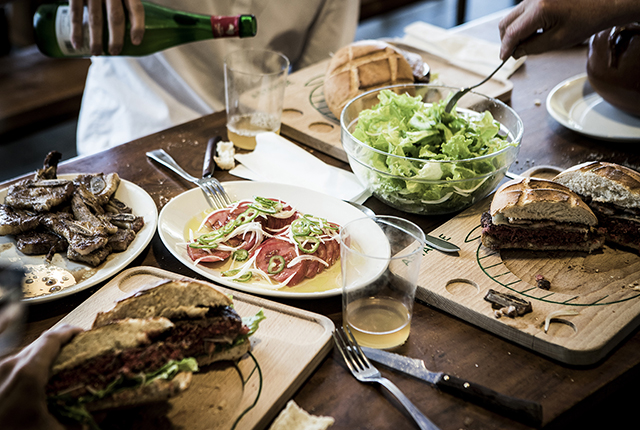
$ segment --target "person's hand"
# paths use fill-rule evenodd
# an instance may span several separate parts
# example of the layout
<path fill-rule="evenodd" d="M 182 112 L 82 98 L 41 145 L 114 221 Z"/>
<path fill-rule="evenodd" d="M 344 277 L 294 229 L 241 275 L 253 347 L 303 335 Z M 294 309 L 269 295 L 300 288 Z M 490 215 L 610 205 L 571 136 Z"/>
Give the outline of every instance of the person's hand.
<path fill-rule="evenodd" d="M 103 10 L 103 2 L 105 6 L 109 37 L 108 46 L 108 53 L 115 56 L 121 52 L 123 45 L 125 29 L 125 8 L 126 8 L 131 26 L 130 31 L 130 37 L 133 44 L 138 46 L 141 42 L 144 34 L 144 10 L 141 0 L 69 0 L 71 13 L 72 33 L 71 43 L 77 49 L 83 45 L 82 23 L 85 3 L 87 5 L 89 20 L 90 49 L 92 55 L 101 55 L 103 51 L 103 27 L 104 23 Z"/>
<path fill-rule="evenodd" d="M 597 32 L 616 25 L 626 24 L 637 20 L 640 15 L 640 2 L 636 0 L 620 0 L 613 2 L 609 0 L 525 0 L 512 10 L 499 24 L 500 35 L 502 43 L 500 55 L 502 59 L 508 58 L 512 52 L 515 59 L 528 54 L 537 54 L 556 49 L 566 48 L 581 43 Z"/>
<path fill-rule="evenodd" d="M 55 328 L 45 332 L 37 339 L 18 353 L 0 360 L 0 421 L 4 430 L 20 429 L 27 430 L 63 429 L 62 425 L 48 412 L 45 391 L 45 386 L 49 378 L 50 368 L 62 345 L 66 343 L 82 329 L 65 325 L 61 325 Z"/>

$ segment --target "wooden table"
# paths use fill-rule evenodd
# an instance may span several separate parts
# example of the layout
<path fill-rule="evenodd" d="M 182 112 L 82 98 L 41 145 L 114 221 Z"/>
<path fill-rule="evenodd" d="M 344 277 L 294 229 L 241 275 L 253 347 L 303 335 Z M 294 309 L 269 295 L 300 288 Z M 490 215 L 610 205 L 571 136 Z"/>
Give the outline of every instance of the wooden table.
<path fill-rule="evenodd" d="M 622 427 L 622 423 L 634 422 L 633 409 L 637 393 L 633 388 L 640 382 L 640 332 L 635 331 L 601 362 L 589 367 L 568 366 L 548 359 L 423 304 L 416 303 L 411 336 L 399 352 L 414 357 L 422 357 L 429 369 L 451 372 L 504 393 L 540 402 L 544 409 L 544 427 L 550 429 Z M 640 149 L 635 145 L 614 144 L 590 139 L 565 129 L 547 114 L 544 101 L 548 93 L 557 83 L 584 71 L 586 47 L 582 46 L 560 52 L 531 57 L 512 78 L 514 86 L 511 104 L 524 120 L 525 133 L 518 161 L 512 169 L 517 173 L 534 165 L 548 164 L 566 167 L 591 159 L 614 161 L 637 169 L 640 164 Z M 225 135 L 225 113 L 217 113 L 109 150 L 98 155 L 72 160 L 60 166 L 60 173 L 117 171 L 122 177 L 141 185 L 161 208 L 173 197 L 190 188 L 190 184 L 154 164 L 145 157 L 145 151 L 162 147 L 192 174 L 200 172 L 207 139 L 214 135 Z M 383 389 L 359 383 L 350 375 L 338 353 L 334 351 L 320 365 L 294 396 L 295 402 L 313 414 L 334 416 L 334 429 L 371 428 L 382 429 L 413 428 L 413 424 Z M 524 429 L 528 427 L 439 391 L 411 378 L 383 369 L 412 400 L 442 429 Z M 29 342 L 97 290 L 98 286 L 65 299 L 31 307 L 25 342 Z M 195 273 L 177 261 L 165 248 L 156 234 L 150 246 L 131 265 L 152 265 L 197 278 Z M 339 297 L 320 300 L 283 302 L 329 316 L 336 324 L 341 322 L 341 305 Z M 400 213 L 372 198 L 366 204 L 378 213 L 405 216 L 429 231 L 446 221 L 447 216 L 419 217 Z M 496 31 L 496 20 L 465 28 L 468 33 L 485 35 Z M 322 159 L 337 166 L 348 168 L 345 164 L 322 154 L 316 154 Z M 225 172 L 216 172 L 220 180 L 236 179 Z"/>

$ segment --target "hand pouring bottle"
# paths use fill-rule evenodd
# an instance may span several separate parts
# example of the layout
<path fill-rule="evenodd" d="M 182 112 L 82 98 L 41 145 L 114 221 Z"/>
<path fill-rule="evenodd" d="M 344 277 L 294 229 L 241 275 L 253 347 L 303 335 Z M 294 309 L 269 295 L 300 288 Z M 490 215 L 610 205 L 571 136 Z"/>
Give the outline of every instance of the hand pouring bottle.
<path fill-rule="evenodd" d="M 222 16 L 213 16 L 182 12 L 142 1 L 145 15 L 145 31 L 142 41 L 138 46 L 132 43 L 130 37 L 130 24 L 127 18 L 123 48 L 119 55 L 124 56 L 145 56 L 168 48 L 186 43 L 210 39 L 230 37 L 254 37 L 257 30 L 257 23 L 254 15 Z M 69 5 L 46 4 L 39 7 L 34 16 L 34 32 L 37 45 L 41 52 L 48 56 L 57 58 L 86 57 L 90 56 L 88 16 L 87 7 L 84 8 L 83 29 L 83 46 L 76 50 L 71 44 L 71 11 Z M 103 25 L 103 44 L 104 54 L 107 55 L 109 35 L 106 14 Z"/>

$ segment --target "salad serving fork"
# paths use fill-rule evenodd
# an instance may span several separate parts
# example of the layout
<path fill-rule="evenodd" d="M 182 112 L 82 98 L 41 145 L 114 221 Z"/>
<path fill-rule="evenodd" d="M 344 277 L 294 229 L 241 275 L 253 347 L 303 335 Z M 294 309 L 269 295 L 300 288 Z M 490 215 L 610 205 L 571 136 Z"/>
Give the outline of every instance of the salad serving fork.
<path fill-rule="evenodd" d="M 209 205 L 215 209 L 220 209 L 225 207 L 232 203 L 230 198 L 219 181 L 215 177 L 211 176 L 199 179 L 191 175 L 181 168 L 173 158 L 162 149 L 158 149 L 145 153 L 148 157 L 168 168 L 181 176 L 185 179 L 197 185 L 202 191 Z"/>
<path fill-rule="evenodd" d="M 349 369 L 356 379 L 361 382 L 374 383 L 378 383 L 386 388 L 404 407 L 414 420 L 421 430 L 439 430 L 439 428 L 428 419 L 404 394 L 396 385 L 386 378 L 382 377 L 378 369 L 373 366 L 363 352 L 349 329 L 337 328 L 332 334 L 336 345 Z"/>

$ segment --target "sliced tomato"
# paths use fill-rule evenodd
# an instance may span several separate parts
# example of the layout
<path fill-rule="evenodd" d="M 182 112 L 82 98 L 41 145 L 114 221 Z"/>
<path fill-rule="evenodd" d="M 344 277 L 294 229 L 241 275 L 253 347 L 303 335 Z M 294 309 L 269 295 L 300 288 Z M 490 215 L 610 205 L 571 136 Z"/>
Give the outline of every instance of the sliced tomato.
<path fill-rule="evenodd" d="M 278 255 L 284 258 L 287 265 L 298 255 L 295 246 L 287 241 L 274 237 L 264 241 L 255 251 L 252 255 L 256 255 L 256 264 L 258 268 L 266 273 L 269 273 L 269 263 L 272 257 Z M 272 278 L 279 282 L 284 282 L 291 278 L 286 285 L 293 286 L 301 282 L 305 277 L 307 266 L 307 260 L 304 260 L 291 267 L 286 267 L 280 272 L 276 274 L 269 274 Z"/>
<path fill-rule="evenodd" d="M 218 210 L 209 215 L 206 221 L 207 226 L 212 229 L 218 229 L 229 223 L 231 210 L 227 208 L 224 209 Z"/>
<path fill-rule="evenodd" d="M 231 256 L 231 252 L 212 249 L 214 250 L 209 249 L 195 248 L 187 245 L 187 251 L 189 256 L 193 261 L 197 261 L 205 263 L 218 262 L 224 261 Z"/>

